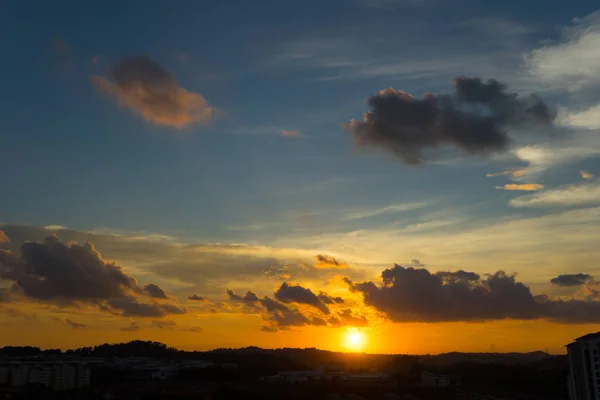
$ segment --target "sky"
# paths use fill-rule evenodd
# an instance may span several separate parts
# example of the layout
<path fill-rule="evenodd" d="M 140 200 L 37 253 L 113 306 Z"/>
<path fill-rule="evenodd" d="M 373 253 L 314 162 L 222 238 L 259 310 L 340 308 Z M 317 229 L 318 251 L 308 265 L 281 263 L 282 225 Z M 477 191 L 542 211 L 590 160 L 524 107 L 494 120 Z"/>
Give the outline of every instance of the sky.
<path fill-rule="evenodd" d="M 600 247 L 600 39 L 600 10 L 596 1 L 548 2 L 449 0 L 204 1 L 48 2 L 3 2 L 0 14 L 0 51 L 5 55 L 0 76 L 0 158 L 4 167 L 0 197 L 0 335 L 3 344 L 68 348 L 137 339 L 157 340 L 182 349 L 209 349 L 221 347 L 304 347 L 377 353 L 503 352 L 544 350 L 564 354 L 566 344 L 580 335 L 600 330 Z M 346 340 L 351 332 L 360 332 L 360 347 Z"/>

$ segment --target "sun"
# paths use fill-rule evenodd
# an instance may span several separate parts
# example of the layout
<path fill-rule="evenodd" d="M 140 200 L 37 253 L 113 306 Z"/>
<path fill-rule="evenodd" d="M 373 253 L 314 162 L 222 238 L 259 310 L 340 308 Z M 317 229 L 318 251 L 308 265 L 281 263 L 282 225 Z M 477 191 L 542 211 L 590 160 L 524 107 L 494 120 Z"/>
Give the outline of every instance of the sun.
<path fill-rule="evenodd" d="M 346 333 L 344 337 L 344 343 L 345 347 L 353 351 L 358 351 L 362 349 L 365 345 L 366 339 L 364 333 L 354 328 L 350 328 Z"/>

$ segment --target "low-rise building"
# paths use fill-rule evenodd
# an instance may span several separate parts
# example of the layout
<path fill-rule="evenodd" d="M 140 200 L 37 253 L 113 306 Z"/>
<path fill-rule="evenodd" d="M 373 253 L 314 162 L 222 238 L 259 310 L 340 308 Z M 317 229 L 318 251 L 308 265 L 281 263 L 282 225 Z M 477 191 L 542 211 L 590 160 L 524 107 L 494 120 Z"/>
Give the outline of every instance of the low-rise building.
<path fill-rule="evenodd" d="M 443 375 L 435 374 L 424 370 L 421 374 L 421 386 L 440 388 L 448 387 L 450 385 L 451 381 L 450 377 Z"/>

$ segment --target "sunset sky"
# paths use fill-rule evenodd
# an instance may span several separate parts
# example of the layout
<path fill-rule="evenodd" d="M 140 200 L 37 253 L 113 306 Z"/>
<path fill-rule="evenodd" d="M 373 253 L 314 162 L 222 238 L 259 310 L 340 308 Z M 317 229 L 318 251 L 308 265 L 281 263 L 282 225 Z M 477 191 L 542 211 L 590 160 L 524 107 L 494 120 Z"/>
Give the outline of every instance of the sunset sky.
<path fill-rule="evenodd" d="M 182 349 L 209 349 L 219 347 L 315 347 L 331 350 L 388 353 L 493 352 L 546 350 L 560 354 L 573 338 L 600 329 L 600 61 L 600 12 L 597 1 L 366 0 L 216 1 L 16 1 L 0 4 L 0 45 L 4 58 L 0 88 L 0 157 L 3 167 L 0 200 L 0 344 L 68 348 L 137 339 L 157 340 Z M 349 332 L 360 332 L 360 346 L 349 342 Z"/>

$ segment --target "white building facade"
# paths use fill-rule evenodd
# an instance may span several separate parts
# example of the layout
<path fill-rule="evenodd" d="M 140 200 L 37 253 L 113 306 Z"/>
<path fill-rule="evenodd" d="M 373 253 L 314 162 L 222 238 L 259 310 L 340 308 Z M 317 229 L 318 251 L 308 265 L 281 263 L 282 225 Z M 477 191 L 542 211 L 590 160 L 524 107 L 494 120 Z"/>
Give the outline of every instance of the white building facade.
<path fill-rule="evenodd" d="M 600 346 L 600 332 L 589 334 L 576 339 L 574 342 L 567 345 L 569 367 L 570 371 L 568 381 L 569 396 L 570 400 L 600 400 L 600 364 L 599 360 Z"/>

